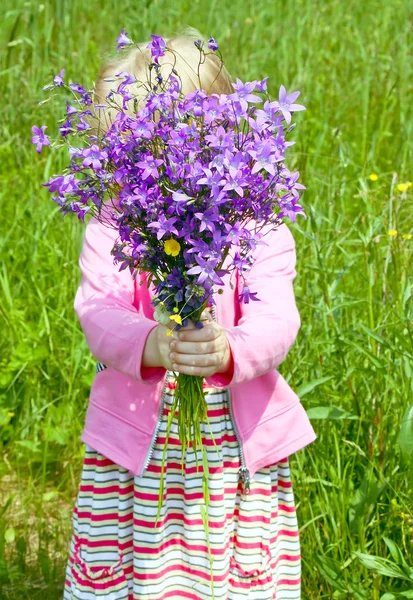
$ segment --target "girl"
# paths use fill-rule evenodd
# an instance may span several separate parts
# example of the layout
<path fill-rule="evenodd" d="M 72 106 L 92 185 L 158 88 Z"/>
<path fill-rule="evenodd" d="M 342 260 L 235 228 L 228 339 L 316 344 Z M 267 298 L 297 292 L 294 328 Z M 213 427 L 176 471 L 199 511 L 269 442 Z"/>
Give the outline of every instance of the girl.
<path fill-rule="evenodd" d="M 222 295 L 216 295 L 216 304 L 204 314 L 206 324 L 202 330 L 190 325 L 167 337 L 166 327 L 154 320 L 153 291 L 142 284 L 144 277 L 133 279 L 128 270 L 119 271 L 110 253 L 117 236 L 94 217 L 87 224 L 79 262 L 82 278 L 73 304 L 91 351 L 99 362 L 91 390 L 82 442 L 87 446 L 73 521 L 73 530 L 63 599 L 150 600 L 178 599 L 255 600 L 299 600 L 301 569 L 299 531 L 287 457 L 315 440 L 315 433 L 296 394 L 276 370 L 287 354 L 301 325 L 294 298 L 295 247 L 292 235 L 284 223 L 264 237 L 268 245 L 259 245 L 247 282 L 257 292 L 261 302 L 238 303 L 238 277 L 231 288 L 228 275 Z M 210 426 L 202 424 L 204 444 L 208 449 L 210 502 L 206 537 L 200 508 L 203 504 L 201 450 L 197 449 L 200 467 L 197 471 L 194 449 L 187 449 L 183 474 L 176 415 L 167 446 L 163 502 L 159 522 L 155 525 L 158 503 L 159 481 L 168 415 L 172 403 L 177 372 L 204 376 Z M 95 89 L 97 104 L 103 103 L 113 84 L 106 80 L 121 72 L 129 72 L 141 81 L 148 76 L 149 52 L 144 43 L 104 69 Z M 177 57 L 175 65 L 186 93 L 196 90 L 199 52 L 194 43 L 201 36 L 191 33 L 166 41 Z M 201 86 L 209 93 L 231 93 L 230 77 L 212 52 L 200 67 Z M 107 127 L 113 113 L 96 108 L 100 127 Z M 167 70 L 169 60 L 159 62 Z M 208 546 L 214 559 L 210 566 Z M 211 571 L 214 583 L 213 592 L 210 583 Z"/>

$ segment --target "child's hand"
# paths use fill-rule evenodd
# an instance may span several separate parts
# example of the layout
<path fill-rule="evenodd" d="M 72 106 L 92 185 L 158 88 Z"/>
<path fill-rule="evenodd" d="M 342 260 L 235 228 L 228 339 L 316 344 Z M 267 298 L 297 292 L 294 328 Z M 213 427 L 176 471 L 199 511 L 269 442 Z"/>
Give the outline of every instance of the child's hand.
<path fill-rule="evenodd" d="M 224 329 L 212 319 L 210 312 L 207 308 L 201 316 L 205 326 L 201 329 L 196 328 L 191 322 L 189 326 L 173 332 L 173 338 L 166 337 L 170 350 L 168 361 L 172 366 L 167 369 L 190 375 L 208 377 L 217 373 L 222 373 L 227 371 L 230 365 L 231 357 L 230 347 Z"/>

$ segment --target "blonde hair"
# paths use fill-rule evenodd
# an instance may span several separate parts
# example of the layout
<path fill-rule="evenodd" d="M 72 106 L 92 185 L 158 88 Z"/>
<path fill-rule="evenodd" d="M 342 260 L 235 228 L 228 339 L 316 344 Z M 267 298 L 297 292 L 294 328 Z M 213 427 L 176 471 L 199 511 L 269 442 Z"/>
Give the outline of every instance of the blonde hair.
<path fill-rule="evenodd" d="M 186 94 L 201 88 L 208 94 L 228 94 L 234 91 L 229 73 L 218 56 L 213 52 L 207 50 L 207 43 L 197 30 L 189 28 L 174 38 L 164 38 L 167 46 L 174 52 L 166 52 L 164 56 L 159 58 L 160 73 L 165 81 L 174 69 L 180 79 L 182 93 Z M 98 123 L 93 123 L 93 129 L 98 128 L 105 131 L 109 128 L 117 113 L 116 109 L 108 105 L 107 95 L 113 90 L 112 100 L 122 107 L 122 96 L 115 92 L 124 79 L 113 79 L 118 73 L 125 72 L 135 77 L 136 83 L 128 85 L 128 90 L 137 97 L 138 102 L 146 95 L 148 82 L 154 79 L 155 73 L 150 70 L 149 66 L 153 61 L 150 51 L 147 47 L 149 41 L 134 46 L 121 57 L 110 61 L 102 70 L 94 88 L 93 111 Z M 206 51 L 202 64 L 200 64 L 200 51 L 193 43 L 198 40 L 203 40 Z M 133 116 L 133 103 L 129 101 L 124 112 Z M 104 105 L 109 107 L 102 110 L 98 105 Z"/>

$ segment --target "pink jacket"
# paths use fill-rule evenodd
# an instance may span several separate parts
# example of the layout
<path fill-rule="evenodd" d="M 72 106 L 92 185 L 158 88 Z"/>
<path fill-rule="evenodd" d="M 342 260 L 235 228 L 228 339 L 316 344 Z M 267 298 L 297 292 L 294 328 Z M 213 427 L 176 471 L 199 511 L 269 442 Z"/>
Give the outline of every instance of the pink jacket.
<path fill-rule="evenodd" d="M 75 298 L 74 307 L 92 355 L 107 367 L 97 372 L 91 387 L 85 426 L 81 439 L 103 455 L 137 475 L 142 475 L 149 461 L 158 428 L 166 371 L 160 367 L 142 367 L 141 362 L 147 336 L 158 323 L 153 319 L 152 290 L 132 278 L 128 269 L 119 272 L 110 251 L 117 236 L 115 230 L 101 224 L 93 217 L 87 224 L 79 263 L 82 276 Z M 261 301 L 239 304 L 236 300 L 238 277 L 232 290 L 229 284 L 229 275 L 224 277 L 226 284 L 222 295 L 215 294 L 217 320 L 225 329 L 232 353 L 234 366 L 232 376 L 217 374 L 206 379 L 215 388 L 228 388 L 231 413 L 240 447 L 241 463 L 249 478 L 261 468 L 287 457 L 315 440 L 315 432 L 298 397 L 276 369 L 286 356 L 295 339 L 300 326 L 300 320 L 294 299 L 293 282 L 295 275 L 295 244 L 290 229 L 284 224 L 264 237 L 268 245 L 258 245 L 256 259 L 248 275 L 248 283 L 252 291 L 257 292 Z"/>

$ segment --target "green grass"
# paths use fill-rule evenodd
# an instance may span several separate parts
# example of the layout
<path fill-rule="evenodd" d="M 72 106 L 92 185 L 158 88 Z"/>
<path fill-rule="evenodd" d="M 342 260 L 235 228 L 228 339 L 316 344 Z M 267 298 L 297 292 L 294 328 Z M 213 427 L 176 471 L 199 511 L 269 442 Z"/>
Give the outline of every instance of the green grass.
<path fill-rule="evenodd" d="M 233 2 L 167 1 L 57 0 L 44 3 L 2 0 L 0 79 L 2 117 L 0 121 L 0 189 L 2 226 L 0 280 L 0 438 L 0 599 L 60 599 L 70 533 L 70 521 L 82 459 L 82 446 L 79 439 L 95 364 L 72 308 L 80 274 L 77 262 L 84 230 L 74 217 L 63 220 L 41 184 L 65 165 L 66 155 L 46 151 L 38 157 L 29 141 L 31 124 L 48 124 L 51 132 L 61 115 L 63 99 L 38 107 L 37 103 L 45 97 L 40 90 L 64 66 L 67 78 L 89 86 L 96 76 L 102 58 L 113 51 L 117 34 L 124 26 L 134 39 L 147 39 L 151 32 L 167 34 L 189 24 L 218 39 L 231 74 L 247 79 L 270 75 L 270 91 L 274 97 L 281 82 L 291 91 L 299 89 L 307 111 L 297 116 L 296 143 L 290 154 L 290 165 L 299 169 L 307 190 L 302 199 L 309 217 L 293 226 L 298 256 L 296 294 L 303 323 L 296 344 L 281 369 L 310 412 L 319 439 L 291 458 L 303 557 L 303 598 L 379 599 L 385 592 L 412 590 L 413 581 L 391 578 L 364 566 L 355 552 L 390 558 L 384 536 L 397 544 L 409 564 L 413 565 L 413 523 L 412 412 L 407 413 L 413 402 L 413 288 L 411 272 L 413 241 L 401 236 L 413 232 L 413 188 L 401 193 L 396 185 L 413 179 L 412 160 L 413 48 L 413 4 L 408 0 L 349 2 L 316 0 Z M 380 176 L 375 183 L 367 178 L 373 171 Z M 388 236 L 388 229 L 398 230 L 396 237 Z"/>

